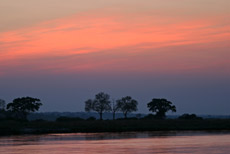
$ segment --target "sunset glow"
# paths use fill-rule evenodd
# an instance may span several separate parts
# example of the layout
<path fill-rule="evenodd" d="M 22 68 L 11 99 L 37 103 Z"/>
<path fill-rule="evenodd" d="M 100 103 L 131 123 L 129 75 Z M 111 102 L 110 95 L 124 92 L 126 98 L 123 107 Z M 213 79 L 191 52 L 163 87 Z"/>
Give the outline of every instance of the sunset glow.
<path fill-rule="evenodd" d="M 196 58 L 197 63 L 202 63 L 204 69 L 213 68 L 209 61 L 215 60 L 215 66 L 230 65 L 230 63 L 215 56 L 217 54 L 223 54 L 224 58 L 230 55 L 228 51 L 217 51 L 221 46 L 230 47 L 227 43 L 230 39 L 230 26 L 227 14 L 216 16 L 212 16 L 190 17 L 190 19 L 183 14 L 175 16 L 169 16 L 170 8 L 165 12 L 161 12 L 154 10 L 136 12 L 136 11 L 125 12 L 125 8 L 118 11 L 114 7 L 103 9 L 83 12 L 64 17 L 38 23 L 31 26 L 7 31 L 1 32 L 0 36 L 1 58 L 0 56 L 1 65 L 6 66 L 1 68 L 1 74 L 10 74 L 16 70 L 25 69 L 29 64 L 33 71 L 40 70 L 46 72 L 47 68 L 50 71 L 69 72 L 97 70 L 99 66 L 101 70 L 108 70 L 111 64 L 114 70 L 121 71 L 124 69 L 128 69 L 138 72 L 154 70 L 177 71 L 177 69 L 185 70 L 190 68 L 199 69 L 195 64 L 180 59 L 183 57 L 188 60 L 187 54 L 190 54 L 192 59 Z M 190 51 L 178 51 L 180 46 L 187 46 L 187 50 L 191 50 L 197 46 L 203 46 L 195 54 Z M 130 64 L 130 68 L 119 66 L 121 62 Z M 162 64 L 156 57 L 167 59 Z M 138 59 L 147 53 L 147 60 Z M 210 57 L 203 57 L 204 53 L 214 55 Z M 103 59 L 103 62 L 96 63 L 96 59 Z M 5 71 L 8 66 L 12 71 Z M 174 61 L 180 61 L 180 66 Z M 212 51 L 202 51 L 205 50 L 210 50 L 210 45 Z M 105 53 L 107 57 L 103 58 L 104 54 L 101 53 Z M 170 52 L 166 49 L 170 47 Z M 153 68 L 156 64 L 158 68 Z M 135 71 L 131 68 L 136 67 Z M 87 58 L 93 56 L 93 59 Z M 160 13 L 164 15 L 156 15 Z"/>
<path fill-rule="evenodd" d="M 167 0 L 163 2 L 158 0 L 148 0 L 144 3 L 135 0 L 119 1 L 112 1 L 110 2 L 103 0 L 96 2 L 89 1 L 83 2 L 70 0 L 67 5 L 64 1 L 58 1 L 48 0 L 46 6 L 44 0 L 40 2 L 27 2 L 25 6 L 21 6 L 19 2 L 10 2 L 6 0 L 0 0 L 0 18 L 2 22 L 0 28 L 0 78 L 5 78 L 15 76 L 22 77 L 33 74 L 37 76 L 54 75 L 62 75 L 88 73 L 96 72 L 106 74 L 128 72 L 138 74 L 142 76 L 155 75 L 172 75 L 193 74 L 193 76 L 206 75 L 208 74 L 207 78 L 212 77 L 230 77 L 230 10 L 229 8 L 230 4 L 228 0 L 204 0 L 200 1 L 196 0 L 192 2 L 187 0 L 183 1 L 177 0 L 173 1 Z M 53 3 L 53 7 L 48 3 Z"/>

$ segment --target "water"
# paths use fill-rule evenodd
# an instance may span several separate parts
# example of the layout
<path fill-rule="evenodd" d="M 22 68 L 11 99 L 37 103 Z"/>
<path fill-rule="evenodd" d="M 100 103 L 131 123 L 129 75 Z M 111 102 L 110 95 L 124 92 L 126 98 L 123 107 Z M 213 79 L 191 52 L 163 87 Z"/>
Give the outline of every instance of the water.
<path fill-rule="evenodd" d="M 123 154 L 121 153 L 132 154 L 145 154 L 152 153 L 175 154 L 181 153 L 202 154 L 226 154 L 230 153 L 230 132 L 216 132 L 212 133 L 208 132 L 144 132 L 140 133 L 134 132 L 129 133 L 89 133 L 61 134 L 35 135 L 12 136 L 10 137 L 0 137 L 0 154 L 29 154 L 33 153 L 40 154 L 61 154 L 65 153 L 69 154 L 74 153 L 87 153 L 85 154 L 93 153 L 97 154 L 98 153 Z"/>

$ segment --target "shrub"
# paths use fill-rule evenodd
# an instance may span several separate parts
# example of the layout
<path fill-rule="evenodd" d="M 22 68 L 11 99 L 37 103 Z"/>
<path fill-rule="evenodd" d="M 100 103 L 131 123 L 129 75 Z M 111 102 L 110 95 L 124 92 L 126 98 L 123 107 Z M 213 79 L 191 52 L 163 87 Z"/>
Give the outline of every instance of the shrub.
<path fill-rule="evenodd" d="M 84 119 L 77 117 L 66 117 L 62 116 L 56 119 L 57 122 L 63 122 L 76 121 L 80 121 L 84 120 Z"/>
<path fill-rule="evenodd" d="M 178 119 L 189 120 L 201 120 L 204 118 L 200 117 L 199 117 L 194 114 L 184 114 L 180 116 L 179 115 Z"/>

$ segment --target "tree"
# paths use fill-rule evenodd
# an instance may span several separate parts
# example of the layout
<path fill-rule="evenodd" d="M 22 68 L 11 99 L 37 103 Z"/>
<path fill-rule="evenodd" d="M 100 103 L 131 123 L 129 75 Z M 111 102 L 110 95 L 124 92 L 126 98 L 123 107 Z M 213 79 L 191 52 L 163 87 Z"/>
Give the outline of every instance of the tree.
<path fill-rule="evenodd" d="M 113 120 L 115 120 L 115 113 L 120 110 L 120 106 L 119 108 L 118 103 L 113 100 L 112 103 L 112 108 Z"/>
<path fill-rule="evenodd" d="M 0 99 L 0 111 L 4 111 L 5 109 L 5 101 L 2 99 Z"/>
<path fill-rule="evenodd" d="M 2 99 L 0 99 L 0 120 L 3 119 L 5 119 L 7 115 L 6 114 L 7 112 L 5 110 L 5 101 Z"/>
<path fill-rule="evenodd" d="M 124 97 L 120 98 L 122 99 L 117 100 L 118 109 L 119 107 L 120 109 L 123 113 L 125 118 L 127 118 L 127 114 L 133 112 L 133 111 L 137 111 L 137 107 L 138 103 L 136 100 L 132 99 L 132 97 L 128 96 Z"/>
<path fill-rule="evenodd" d="M 172 112 L 176 112 L 176 108 L 173 104 L 172 106 L 172 102 L 171 102 L 166 99 L 152 99 L 152 101 L 147 104 L 147 106 L 149 109 L 149 111 L 156 112 L 156 118 L 163 119 L 167 116 L 165 115 L 166 113 L 167 112 L 171 110 Z"/>
<path fill-rule="evenodd" d="M 29 97 L 21 97 L 23 98 L 18 98 L 14 99 L 12 103 L 7 104 L 7 110 L 8 110 L 16 114 L 17 118 L 25 120 L 27 119 L 27 115 L 32 112 L 38 111 L 40 107 L 42 104 L 41 102 L 40 104 L 40 99 Z"/>
<path fill-rule="evenodd" d="M 100 120 L 104 119 L 102 118 L 102 114 L 106 111 L 111 111 L 111 105 L 110 105 L 111 103 L 109 99 L 110 99 L 110 96 L 108 94 L 101 92 L 95 95 L 95 99 L 91 100 L 93 99 L 87 99 L 89 100 L 85 101 L 85 110 L 86 112 L 90 112 L 92 110 L 98 112 L 99 116 L 100 116 Z"/>

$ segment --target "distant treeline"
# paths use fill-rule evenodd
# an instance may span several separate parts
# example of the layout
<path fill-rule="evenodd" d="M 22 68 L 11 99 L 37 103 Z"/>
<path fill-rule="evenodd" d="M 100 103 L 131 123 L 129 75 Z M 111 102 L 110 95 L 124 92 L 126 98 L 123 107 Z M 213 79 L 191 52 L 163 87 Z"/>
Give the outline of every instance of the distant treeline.
<path fill-rule="evenodd" d="M 97 113 L 93 112 L 89 113 L 85 112 L 41 112 L 37 113 L 32 113 L 28 115 L 28 120 L 31 121 L 37 120 L 54 121 L 58 118 L 61 117 L 67 117 L 74 118 L 76 117 L 81 118 L 86 120 L 87 119 L 91 117 L 93 117 L 97 119 L 99 119 L 99 115 Z M 201 117 L 204 119 L 230 119 L 230 115 L 198 115 L 196 116 Z M 128 119 L 131 118 L 142 118 L 148 115 L 149 114 L 139 113 L 131 113 L 130 115 L 129 113 Z M 113 118 L 113 116 L 111 112 L 106 112 L 103 114 L 104 120 L 112 120 Z M 166 119 L 176 119 L 182 115 L 168 115 L 167 114 Z M 121 119 L 123 118 L 123 114 L 121 113 L 117 113 L 116 115 L 116 119 Z"/>
<path fill-rule="evenodd" d="M 76 115 L 74 118 L 70 116 L 64 114 L 59 116 L 49 115 L 50 119 L 46 117 L 40 118 L 42 120 L 54 120 L 54 118 L 58 120 L 64 120 L 68 121 L 75 120 L 73 121 L 86 119 L 91 120 L 96 120 L 97 117 L 101 120 L 103 119 L 103 114 L 107 115 L 106 119 L 111 119 L 107 117 L 112 114 L 112 120 L 119 119 L 123 119 L 121 118 L 128 119 L 128 114 L 134 119 L 165 119 L 168 111 L 176 112 L 176 106 L 166 99 L 162 98 L 154 98 L 149 102 L 147 104 L 147 108 L 154 113 L 152 114 L 131 114 L 138 110 L 138 101 L 134 99 L 130 96 L 126 96 L 116 100 L 111 100 L 110 95 L 103 92 L 101 92 L 97 94 L 96 93 L 95 98 L 86 100 L 85 102 L 85 111 L 88 112 L 80 115 Z M 4 100 L 0 99 L 0 120 L 9 119 L 13 120 L 13 119 L 17 120 L 24 121 L 28 120 L 28 115 L 34 112 L 39 110 L 40 106 L 42 105 L 41 100 L 37 98 L 27 97 L 15 98 L 12 102 L 7 104 Z M 190 119 L 201 120 L 202 118 L 194 114 L 184 114 L 180 116 L 179 115 L 178 119 L 185 119 L 189 120 Z M 88 113 L 93 110 L 95 112 Z M 99 116 L 95 116 L 96 112 Z"/>
<path fill-rule="evenodd" d="M 97 132 L 116 132 L 139 131 L 177 131 L 181 130 L 186 131 L 186 130 L 191 131 L 191 130 L 195 131 L 199 130 L 208 131 L 230 131 L 230 119 L 210 119 L 198 120 L 192 119 L 194 120 L 172 119 L 142 119 L 132 118 L 112 120 L 96 120 L 93 117 L 86 120 L 79 118 L 72 118 L 60 117 L 54 122 L 41 120 L 31 121 L 30 122 L 24 121 L 6 120 L 0 121 L 0 135 L 26 134 L 33 134 L 56 133 L 78 133 L 82 132 L 86 133 L 90 132 L 94 133 Z"/>

